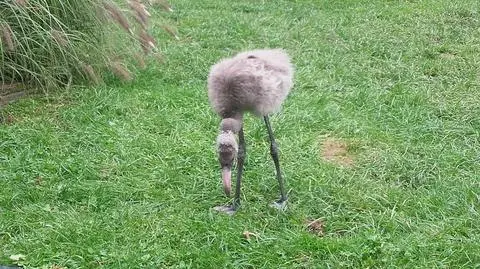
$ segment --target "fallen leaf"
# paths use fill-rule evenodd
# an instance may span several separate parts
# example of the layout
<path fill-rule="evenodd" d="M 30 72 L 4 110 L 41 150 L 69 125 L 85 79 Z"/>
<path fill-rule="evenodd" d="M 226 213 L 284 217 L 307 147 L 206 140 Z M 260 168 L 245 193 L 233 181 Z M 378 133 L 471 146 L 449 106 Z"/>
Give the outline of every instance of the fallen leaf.
<path fill-rule="evenodd" d="M 323 236 L 324 234 L 324 229 L 325 225 L 324 221 L 320 218 L 319 219 L 311 220 L 306 220 L 305 222 L 307 227 L 310 232 L 315 234 L 318 236 Z"/>
<path fill-rule="evenodd" d="M 259 236 L 255 233 L 253 233 L 248 231 L 244 231 L 243 233 L 243 237 L 244 235 L 245 239 L 250 240 L 251 238 L 251 236 L 253 236 L 257 238 Z"/>
<path fill-rule="evenodd" d="M 42 185 L 43 183 L 43 178 L 41 176 L 37 176 L 35 179 L 35 185 Z"/>
<path fill-rule="evenodd" d="M 24 260 L 26 256 L 22 254 L 15 254 L 17 255 L 12 255 L 8 258 L 11 258 L 9 259 L 15 262 L 17 262 L 21 260 Z"/>

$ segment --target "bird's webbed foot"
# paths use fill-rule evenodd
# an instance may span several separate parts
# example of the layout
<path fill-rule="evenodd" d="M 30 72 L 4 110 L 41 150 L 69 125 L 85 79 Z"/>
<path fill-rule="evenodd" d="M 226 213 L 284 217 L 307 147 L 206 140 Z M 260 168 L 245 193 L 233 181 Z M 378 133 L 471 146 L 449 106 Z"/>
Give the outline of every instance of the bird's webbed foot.
<path fill-rule="evenodd" d="M 238 208 L 233 206 L 234 205 L 231 205 L 227 206 L 218 206 L 214 207 L 214 211 L 215 210 L 219 212 L 224 213 L 231 216 L 235 214 Z"/>
<path fill-rule="evenodd" d="M 270 204 L 270 207 L 274 208 L 280 211 L 285 211 L 287 207 L 287 200 L 279 200 L 277 201 L 276 201 Z"/>

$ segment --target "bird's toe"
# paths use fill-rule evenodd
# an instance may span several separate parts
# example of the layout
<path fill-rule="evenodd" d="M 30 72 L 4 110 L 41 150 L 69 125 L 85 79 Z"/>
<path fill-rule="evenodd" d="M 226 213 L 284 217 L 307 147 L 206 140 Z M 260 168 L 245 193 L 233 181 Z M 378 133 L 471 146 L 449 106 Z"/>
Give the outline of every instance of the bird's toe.
<path fill-rule="evenodd" d="M 287 200 L 282 201 L 280 200 L 281 201 L 276 201 L 271 204 L 270 203 L 270 207 L 274 208 L 281 211 L 285 211 L 287 207 Z"/>
<path fill-rule="evenodd" d="M 235 214 L 236 213 L 236 209 L 232 206 L 217 206 L 213 208 L 215 209 L 214 210 L 218 211 L 219 212 L 224 213 L 231 216 Z"/>

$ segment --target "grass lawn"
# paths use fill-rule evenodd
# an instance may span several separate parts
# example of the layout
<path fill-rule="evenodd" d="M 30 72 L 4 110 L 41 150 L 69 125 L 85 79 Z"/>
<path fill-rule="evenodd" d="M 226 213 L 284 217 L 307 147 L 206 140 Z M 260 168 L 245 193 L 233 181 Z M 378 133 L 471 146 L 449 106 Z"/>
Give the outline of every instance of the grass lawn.
<path fill-rule="evenodd" d="M 19 101 L 0 110 L 4 121 L 0 126 L 0 264 L 11 264 L 10 255 L 25 254 L 21 262 L 29 268 L 392 268 L 480 268 L 480 2 L 476 0 L 452 1 L 448 0 L 388 1 L 381 0 L 215 1 L 171 0 L 176 12 L 168 15 L 178 28 L 181 39 L 161 43 L 166 61 L 138 74 L 136 82 L 96 88 L 77 88 Z M 266 47 L 283 47 L 291 54 L 296 67 L 295 86 L 282 111 L 272 117 L 272 123 L 281 152 L 280 160 L 290 195 L 288 210 L 283 214 L 267 206 L 279 196 L 265 128 L 261 119 L 247 116 L 245 126 L 248 156 L 245 168 L 241 209 L 233 218 L 213 211 L 212 207 L 229 202 L 223 195 L 215 149 L 219 120 L 209 107 L 206 91 L 206 80 L 210 66 L 220 59 L 242 50 Z M 306 229 L 306 223 L 318 219 L 323 225 L 313 232 Z M 242 234 L 246 231 L 253 233 L 248 241 Z M 156 37 L 167 36 L 157 28 Z"/>

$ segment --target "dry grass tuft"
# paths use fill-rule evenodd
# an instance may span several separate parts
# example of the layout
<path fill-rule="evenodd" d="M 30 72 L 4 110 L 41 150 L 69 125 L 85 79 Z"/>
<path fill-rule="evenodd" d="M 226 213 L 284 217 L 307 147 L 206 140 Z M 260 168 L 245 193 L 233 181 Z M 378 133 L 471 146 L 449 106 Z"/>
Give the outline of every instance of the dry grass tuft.
<path fill-rule="evenodd" d="M 163 29 L 169 34 L 173 37 L 178 40 L 180 39 L 177 33 L 176 29 L 175 29 L 172 27 L 167 25 L 163 25 L 162 28 Z"/>
<path fill-rule="evenodd" d="M 133 33 L 127 19 L 119 8 L 120 7 L 116 6 L 113 2 L 104 2 L 103 4 L 105 9 L 109 12 L 113 20 L 119 24 L 123 29 L 129 33 Z"/>
<path fill-rule="evenodd" d="M 27 4 L 27 0 L 15 0 L 16 4 L 20 5 L 21 6 L 26 6 Z"/>
<path fill-rule="evenodd" d="M 141 69 L 145 69 L 146 67 L 146 63 L 144 57 L 141 53 L 136 53 L 134 57 L 136 61 L 139 68 Z"/>
<path fill-rule="evenodd" d="M 171 6 L 168 1 L 164 0 L 151 0 L 149 1 L 151 5 L 157 5 L 161 7 L 166 11 L 171 12 L 173 12 L 173 10 Z"/>
<path fill-rule="evenodd" d="M 53 29 L 50 31 L 51 35 L 56 42 L 62 46 L 67 47 L 69 43 L 68 38 L 65 32 Z"/>
<path fill-rule="evenodd" d="M 131 72 L 127 69 L 125 65 L 119 61 L 113 61 L 110 66 L 113 73 L 122 80 L 125 81 L 129 81 L 133 80 L 133 76 Z"/>
<path fill-rule="evenodd" d="M 91 81 L 96 85 L 97 85 L 101 84 L 102 80 L 100 78 L 95 72 L 92 66 L 87 64 L 83 64 L 82 62 L 82 68 L 84 72 L 90 80 Z"/>
<path fill-rule="evenodd" d="M 141 26 L 145 29 L 147 28 L 148 24 L 149 18 L 151 15 L 147 10 L 144 4 L 141 3 L 137 1 L 133 1 L 132 0 L 128 1 L 129 6 L 134 13 L 134 17 Z"/>
<path fill-rule="evenodd" d="M 11 27 L 7 24 L 6 23 L 1 26 L 1 37 L 2 43 L 4 43 L 7 50 L 11 52 L 15 50 L 15 47 L 13 37 L 13 33 Z"/>
<path fill-rule="evenodd" d="M 156 49 L 156 45 L 155 44 L 156 42 L 154 38 L 149 34 L 148 34 L 146 30 L 142 29 L 139 34 L 139 41 L 143 51 L 146 54 L 150 53 L 153 49 Z"/>

